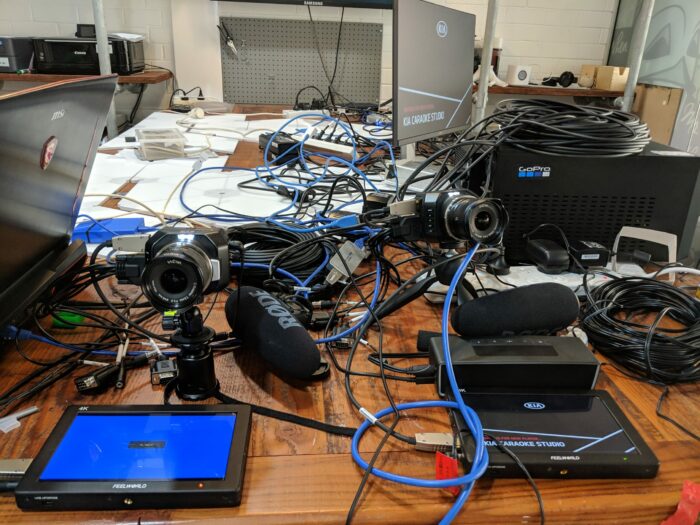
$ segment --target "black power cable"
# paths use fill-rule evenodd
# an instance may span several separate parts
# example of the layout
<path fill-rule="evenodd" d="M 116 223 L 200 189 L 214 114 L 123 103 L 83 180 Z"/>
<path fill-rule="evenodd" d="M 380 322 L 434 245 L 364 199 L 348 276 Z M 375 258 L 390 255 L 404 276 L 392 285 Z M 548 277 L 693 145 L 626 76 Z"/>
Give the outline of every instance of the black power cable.
<path fill-rule="evenodd" d="M 613 361 L 614 366 L 630 377 L 663 388 L 657 404 L 656 412 L 659 417 L 671 423 L 692 438 L 700 441 L 700 437 L 660 411 L 669 391 L 668 385 L 700 381 L 700 301 L 669 283 L 645 277 L 630 277 L 614 278 L 590 291 L 585 273 L 583 284 L 588 300 L 588 304 L 581 325 L 593 346 Z M 649 326 L 629 319 L 633 314 L 657 312 L 655 319 Z M 681 324 L 683 328 L 660 328 L 660 321 L 667 317 Z"/>
<path fill-rule="evenodd" d="M 244 244 L 245 254 L 245 262 L 268 266 L 282 252 L 302 243 L 306 243 L 304 250 L 292 250 L 284 260 L 283 268 L 303 280 L 312 274 L 325 260 L 326 254 L 322 246 L 316 241 L 319 236 L 313 233 L 302 233 L 290 231 L 271 223 L 251 223 L 228 228 L 229 245 L 236 242 Z M 268 278 L 268 269 L 246 268 L 246 276 L 249 281 L 260 282 Z M 236 247 L 230 250 L 232 261 L 238 262 L 240 257 L 240 249 Z"/>
<path fill-rule="evenodd" d="M 533 100 L 513 99 L 499 102 L 494 113 L 494 121 L 502 126 L 509 125 L 514 118 L 527 113 L 525 118 L 519 119 L 517 129 L 507 137 L 505 143 L 529 151 L 551 155 L 594 156 L 592 157 L 617 157 L 640 153 L 651 140 L 649 129 L 636 115 L 618 110 L 591 106 L 581 106 L 546 100 L 532 99 Z"/>
<path fill-rule="evenodd" d="M 593 346 L 609 358 L 639 377 L 669 384 L 699 381 L 700 377 L 700 301 L 669 283 L 643 277 L 614 278 L 590 291 L 585 277 L 584 286 L 588 296 L 588 305 L 581 325 Z M 656 320 L 649 326 L 626 319 L 626 316 L 641 312 L 658 312 Z M 659 328 L 658 324 L 662 317 L 668 317 L 682 324 L 685 328 L 675 329 Z"/>

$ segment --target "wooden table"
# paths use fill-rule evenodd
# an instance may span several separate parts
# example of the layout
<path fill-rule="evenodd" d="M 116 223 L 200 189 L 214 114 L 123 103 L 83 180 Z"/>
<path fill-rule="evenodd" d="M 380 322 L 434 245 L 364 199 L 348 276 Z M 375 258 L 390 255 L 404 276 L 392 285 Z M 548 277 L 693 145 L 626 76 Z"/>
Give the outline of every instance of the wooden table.
<path fill-rule="evenodd" d="M 350 440 L 254 415 L 242 504 L 238 508 L 194 510 L 32 513 L 18 511 L 11 496 L 0 496 L 0 523 L 100 523 L 138 524 L 142 523 L 271 524 L 342 524 L 363 473 L 350 457 Z M 700 481 L 700 445 L 654 414 L 659 389 L 629 379 L 605 365 L 597 386 L 610 392 L 662 462 L 659 474 L 654 480 L 537 480 L 544 502 L 548 523 L 602 524 L 607 523 L 657 524 L 675 509 L 684 479 Z M 267 370 L 255 355 L 245 351 L 215 357 L 222 391 L 238 399 L 341 425 L 356 426 L 362 422 L 346 397 L 342 375 L 333 369 L 330 378 L 318 383 L 287 382 Z M 126 389 L 93 396 L 77 395 L 71 379 L 64 379 L 17 408 L 37 405 L 41 412 L 23 419 L 21 428 L 0 436 L 0 458 L 34 457 L 68 404 L 161 404 L 163 391 L 150 385 L 147 369 L 132 371 Z M 453 498 L 443 491 L 411 488 L 370 478 L 354 523 L 384 523 L 409 524 L 436 523 L 448 509 Z M 484 480 L 480 480 L 457 522 L 490 525 L 540 522 L 533 492 L 524 480 Z M 384 321 L 386 352 L 412 352 L 419 329 L 439 330 L 440 310 L 420 299 Z M 376 466 L 409 475 L 434 478 L 434 454 L 416 452 L 390 440 Z M 695 431 L 700 431 L 699 384 L 673 387 L 665 410 Z M 448 430 L 446 413 L 434 410 L 423 413 L 408 412 L 398 428 L 405 433 Z M 380 381 L 354 377 L 351 382 L 360 402 L 372 412 L 388 406 Z M 11 385 L 35 369 L 8 345 L 0 355 L 3 385 Z M 434 385 L 390 384 L 397 402 L 436 399 Z M 235 165 L 254 165 L 261 160 L 256 145 L 241 142 L 231 160 Z M 46 359 L 61 352 L 40 343 L 29 343 L 23 348 L 36 359 Z M 208 324 L 218 330 L 227 329 L 222 296 L 214 307 Z M 382 435 L 371 429 L 360 446 L 365 458 L 370 456 Z M 67 341 L 85 341 L 91 336 L 86 329 L 56 335 Z M 353 364 L 357 370 L 376 371 L 366 360 L 367 349 L 362 349 Z M 111 287 L 134 297 L 136 287 Z M 157 319 L 146 326 L 158 330 Z M 211 296 L 201 308 L 206 312 Z"/>
<path fill-rule="evenodd" d="M 490 86 L 488 91 L 490 95 L 513 95 L 540 96 L 557 96 L 580 97 L 603 98 L 615 98 L 624 94 L 624 91 L 613 91 L 591 88 L 574 88 L 572 87 L 566 88 L 559 86 L 539 86 L 530 85 L 526 86 L 507 86 L 503 87 L 497 86 Z"/>
<path fill-rule="evenodd" d="M 7 73 L 0 73 L 0 81 L 9 81 L 30 82 L 45 83 L 89 77 L 90 75 L 44 74 L 34 73 L 25 74 Z M 129 75 L 120 75 L 118 78 L 118 84 L 155 84 L 167 81 L 172 77 L 172 73 L 164 69 L 147 69 L 142 72 Z"/>

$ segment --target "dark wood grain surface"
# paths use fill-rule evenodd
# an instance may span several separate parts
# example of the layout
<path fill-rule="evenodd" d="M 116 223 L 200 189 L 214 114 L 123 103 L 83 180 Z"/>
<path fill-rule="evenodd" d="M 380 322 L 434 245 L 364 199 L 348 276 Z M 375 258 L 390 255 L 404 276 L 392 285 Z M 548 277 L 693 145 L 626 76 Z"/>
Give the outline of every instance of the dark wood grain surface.
<path fill-rule="evenodd" d="M 161 523 L 322 524 L 343 523 L 362 473 L 350 456 L 350 440 L 254 415 L 242 504 L 239 508 L 194 510 L 36 513 L 18 511 L 11 496 L 0 495 L 0 523 L 82 523 L 157 524 Z M 654 413 L 660 389 L 628 379 L 608 365 L 604 365 L 597 387 L 608 390 L 662 462 L 659 474 L 654 480 L 538 480 L 549 523 L 606 524 L 620 523 L 657 524 L 673 511 L 678 501 L 683 480 L 700 481 L 700 446 Z M 216 356 L 217 374 L 224 392 L 238 399 L 341 425 L 356 426 L 362 422 L 344 394 L 343 375 L 334 370 L 329 378 L 319 383 L 288 382 L 268 371 L 257 357 L 245 350 Z M 66 407 L 71 404 L 161 404 L 163 390 L 150 385 L 147 369 L 132 371 L 125 389 L 92 396 L 77 395 L 72 381 L 82 370 L 14 409 L 37 405 L 41 412 L 23 419 L 21 428 L 0 436 L 0 458 L 34 457 Z M 385 523 L 408 524 L 436 523 L 449 508 L 453 498 L 444 491 L 411 488 L 371 478 L 354 523 Z M 457 522 L 489 525 L 539 523 L 537 505 L 532 491 L 524 480 L 485 480 L 480 480 Z M 440 309 L 421 299 L 385 320 L 385 351 L 414 352 L 417 330 L 439 330 Z M 377 465 L 404 474 L 434 478 L 434 455 L 409 450 L 406 446 L 389 441 Z M 700 384 L 672 387 L 665 411 L 700 433 Z M 443 431 L 449 427 L 444 411 L 408 412 L 398 427 L 404 432 Z M 0 354 L 3 388 L 13 384 L 35 368 L 21 358 L 12 345 L 6 345 Z M 353 377 L 352 384 L 360 403 L 375 412 L 388 404 L 379 381 Z M 390 384 L 397 402 L 436 399 L 434 385 Z M 255 144 L 241 143 L 230 161 L 237 166 L 257 165 L 261 155 Z M 39 343 L 28 343 L 22 346 L 34 358 L 49 359 L 62 351 Z M 225 330 L 224 297 L 219 296 L 208 323 L 217 330 Z M 88 329 L 55 332 L 64 341 L 85 341 L 92 336 Z M 370 430 L 360 447 L 367 458 L 381 438 L 380 433 Z M 361 348 L 354 365 L 359 370 L 374 370 L 366 358 L 368 350 Z M 138 292 L 135 287 L 118 287 L 119 292 L 134 297 Z M 202 307 L 205 312 L 213 300 L 210 296 Z M 147 326 L 159 330 L 157 319 Z M 338 354 L 344 364 L 345 353 Z"/>
<path fill-rule="evenodd" d="M 0 73 L 0 81 L 14 81 L 27 82 L 48 83 L 66 80 L 71 80 L 81 78 L 90 77 L 90 75 L 45 74 L 35 73 L 24 74 L 10 73 Z M 156 84 L 172 78 L 172 73 L 163 69 L 149 69 L 142 72 L 136 73 L 129 75 L 120 75 L 118 78 L 118 84 Z"/>
<path fill-rule="evenodd" d="M 566 96 L 573 97 L 614 98 L 623 95 L 623 91 L 614 91 L 592 88 L 574 88 L 572 87 L 566 88 L 559 86 L 539 86 L 529 85 L 527 86 L 507 86 L 503 87 L 497 86 L 493 86 L 489 87 L 489 94 L 517 95 L 540 96 Z"/>

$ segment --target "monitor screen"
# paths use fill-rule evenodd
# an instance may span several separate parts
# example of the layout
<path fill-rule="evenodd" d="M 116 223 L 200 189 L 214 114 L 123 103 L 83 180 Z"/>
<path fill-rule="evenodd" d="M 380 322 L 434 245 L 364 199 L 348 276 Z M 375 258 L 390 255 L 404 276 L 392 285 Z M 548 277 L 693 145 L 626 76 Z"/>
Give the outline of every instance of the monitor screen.
<path fill-rule="evenodd" d="M 471 102 L 475 27 L 475 15 L 437 5 L 421 0 L 402 0 L 394 6 L 393 48 L 393 135 L 395 144 L 402 145 L 451 132 L 466 126 L 471 113 Z"/>
<path fill-rule="evenodd" d="M 603 400 L 596 395 L 536 394 L 500 394 L 467 396 L 463 396 L 466 403 L 475 410 L 481 421 L 486 437 L 486 447 L 495 447 L 492 437 L 518 454 L 543 453 L 577 454 L 586 451 L 598 454 L 639 454 L 637 447 Z"/>
<path fill-rule="evenodd" d="M 298 5 L 307 5 L 311 7 L 325 6 L 336 7 L 376 8 L 379 9 L 392 9 L 394 0 L 310 0 L 222 0 L 232 2 L 261 3 L 283 4 Z"/>
<path fill-rule="evenodd" d="M 129 481 L 140 480 L 160 481 L 218 479 L 225 479 L 233 439 L 236 417 L 235 413 L 201 414 L 166 414 L 78 414 L 64 435 L 40 476 L 40 481 L 87 481 L 110 480 Z"/>

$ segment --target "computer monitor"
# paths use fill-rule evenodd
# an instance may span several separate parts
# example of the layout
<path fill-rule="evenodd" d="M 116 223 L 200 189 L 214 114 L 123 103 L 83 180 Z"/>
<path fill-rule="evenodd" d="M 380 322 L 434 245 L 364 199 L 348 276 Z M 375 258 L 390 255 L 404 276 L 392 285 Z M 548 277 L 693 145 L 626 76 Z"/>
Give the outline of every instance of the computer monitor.
<path fill-rule="evenodd" d="M 0 231 L 0 328 L 8 324 L 18 324 L 23 321 L 24 311 L 64 272 L 82 261 L 87 251 L 82 243 L 69 243 L 88 179 L 104 129 L 107 115 L 117 82 L 116 74 L 111 76 L 59 82 L 0 96 Z"/>
<path fill-rule="evenodd" d="M 393 140 L 395 145 L 404 145 L 455 131 L 466 126 L 471 113 L 472 100 L 475 23 L 475 15 L 420 0 L 403 0 L 395 2 L 393 24 Z"/>

